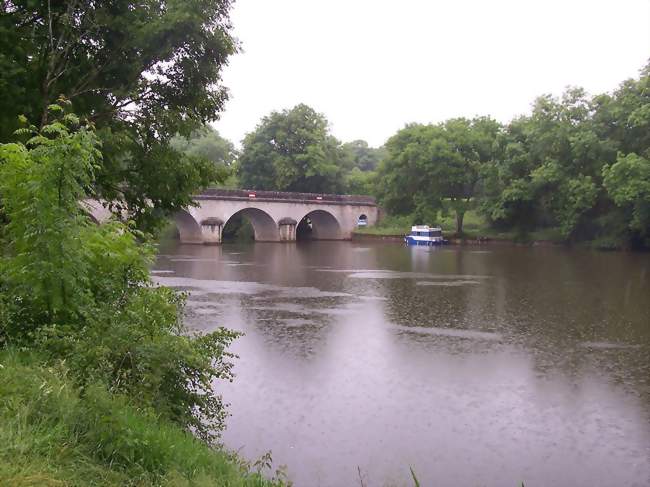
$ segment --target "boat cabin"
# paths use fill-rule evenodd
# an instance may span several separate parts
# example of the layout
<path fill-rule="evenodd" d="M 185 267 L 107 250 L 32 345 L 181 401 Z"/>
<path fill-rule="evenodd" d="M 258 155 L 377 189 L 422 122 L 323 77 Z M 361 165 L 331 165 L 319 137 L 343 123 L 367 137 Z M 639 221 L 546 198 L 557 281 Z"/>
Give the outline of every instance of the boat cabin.
<path fill-rule="evenodd" d="M 439 227 L 430 227 L 427 225 L 416 225 L 412 226 L 410 234 L 405 236 L 404 241 L 409 245 L 437 245 L 445 243 L 442 233 L 442 229 Z"/>

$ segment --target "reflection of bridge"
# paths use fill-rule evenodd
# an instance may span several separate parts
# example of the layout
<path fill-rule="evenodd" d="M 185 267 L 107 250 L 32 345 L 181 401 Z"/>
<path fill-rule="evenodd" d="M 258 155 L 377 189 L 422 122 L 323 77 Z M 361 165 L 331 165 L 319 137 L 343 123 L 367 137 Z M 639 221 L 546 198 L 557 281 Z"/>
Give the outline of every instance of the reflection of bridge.
<path fill-rule="evenodd" d="M 179 231 L 181 241 L 185 243 L 221 244 L 223 229 L 230 219 L 237 216 L 245 217 L 250 221 L 254 229 L 256 241 L 287 242 L 296 240 L 297 226 L 308 219 L 311 224 L 311 238 L 318 239 L 341 240 L 350 239 L 359 219 L 365 217 L 368 225 L 374 225 L 378 218 L 378 209 L 374 198 L 368 196 L 340 195 L 244 190 L 207 189 L 202 194 L 194 196 L 195 206 L 179 212 L 175 215 L 174 220 Z M 102 215 L 95 215 L 98 220 L 104 219 Z M 92 213 L 96 213 L 94 207 Z"/>

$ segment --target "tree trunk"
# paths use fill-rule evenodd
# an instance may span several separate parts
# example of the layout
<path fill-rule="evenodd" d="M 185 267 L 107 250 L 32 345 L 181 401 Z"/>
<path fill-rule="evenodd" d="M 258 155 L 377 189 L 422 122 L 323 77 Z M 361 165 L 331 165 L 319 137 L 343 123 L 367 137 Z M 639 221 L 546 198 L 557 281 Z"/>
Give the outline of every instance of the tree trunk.
<path fill-rule="evenodd" d="M 464 213 L 466 212 L 457 210 L 456 213 L 456 234 L 458 235 L 462 235 L 463 231 L 463 227 Z"/>

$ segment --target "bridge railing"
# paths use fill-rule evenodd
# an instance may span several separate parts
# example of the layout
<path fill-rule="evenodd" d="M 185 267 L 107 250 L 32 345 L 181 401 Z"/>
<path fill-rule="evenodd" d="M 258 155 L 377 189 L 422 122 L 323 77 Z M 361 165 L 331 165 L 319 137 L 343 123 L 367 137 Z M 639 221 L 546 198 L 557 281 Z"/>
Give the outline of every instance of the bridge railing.
<path fill-rule="evenodd" d="M 222 199 L 245 200 L 287 201 L 307 203 L 318 203 L 355 204 L 375 206 L 376 202 L 374 197 L 363 195 L 347 195 L 329 194 L 288 192 L 235 189 L 207 188 L 200 194 L 194 196 L 195 199 Z"/>

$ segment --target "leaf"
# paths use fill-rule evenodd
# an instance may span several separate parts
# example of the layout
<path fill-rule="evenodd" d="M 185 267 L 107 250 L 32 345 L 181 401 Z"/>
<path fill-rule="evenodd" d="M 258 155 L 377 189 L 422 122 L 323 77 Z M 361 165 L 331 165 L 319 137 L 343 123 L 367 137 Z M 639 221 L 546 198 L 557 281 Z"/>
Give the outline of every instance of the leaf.
<path fill-rule="evenodd" d="M 420 487 L 420 484 L 412 467 L 410 465 L 409 467 L 412 478 L 414 482 L 415 487 Z"/>

